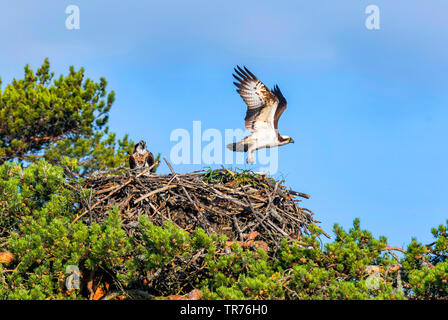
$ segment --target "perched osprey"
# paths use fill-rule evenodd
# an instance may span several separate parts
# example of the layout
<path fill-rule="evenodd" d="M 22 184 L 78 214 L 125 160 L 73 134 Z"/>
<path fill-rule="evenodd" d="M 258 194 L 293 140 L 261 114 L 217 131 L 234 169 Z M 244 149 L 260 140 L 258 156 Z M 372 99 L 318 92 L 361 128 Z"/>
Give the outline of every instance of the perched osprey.
<path fill-rule="evenodd" d="M 245 67 L 243 69 L 238 66 L 234 69 L 237 75 L 233 74 L 234 78 L 240 82 L 238 83 L 234 82 L 238 89 L 237 91 L 243 99 L 247 106 L 247 110 L 245 120 L 245 128 L 253 133 L 239 142 L 228 144 L 226 148 L 238 152 L 248 152 L 247 163 L 255 163 L 254 152 L 259 149 L 284 145 L 290 143 L 295 143 L 291 137 L 279 134 L 278 129 L 278 122 L 280 117 L 286 108 L 287 103 L 278 86 L 276 84 L 271 92 L 262 82 Z"/>
<path fill-rule="evenodd" d="M 139 168 L 148 167 L 154 164 L 154 159 L 153 154 L 146 149 L 146 145 L 145 141 L 141 140 L 134 146 L 133 153 L 130 155 L 129 160 L 129 164 L 131 169 Z"/>

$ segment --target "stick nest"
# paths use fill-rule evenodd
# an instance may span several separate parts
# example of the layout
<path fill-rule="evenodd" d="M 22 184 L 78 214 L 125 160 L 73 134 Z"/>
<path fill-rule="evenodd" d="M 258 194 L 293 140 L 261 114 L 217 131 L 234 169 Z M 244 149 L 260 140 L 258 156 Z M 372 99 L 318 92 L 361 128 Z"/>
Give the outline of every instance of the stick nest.
<path fill-rule="evenodd" d="M 124 168 L 119 168 L 91 175 L 84 180 L 83 186 L 93 191 L 82 197 L 83 213 L 79 215 L 75 221 L 82 219 L 87 223 L 95 222 L 102 223 L 107 216 L 107 212 L 117 206 L 122 217 L 124 230 L 129 234 L 134 234 L 141 216 L 147 216 L 155 225 L 161 225 L 168 220 L 188 232 L 201 227 L 208 233 L 225 234 L 230 241 L 246 241 L 250 235 L 255 235 L 270 248 L 279 248 L 282 238 L 297 239 L 308 232 L 308 227 L 312 222 L 320 222 L 313 219 L 313 212 L 300 206 L 301 198 L 309 198 L 308 195 L 290 190 L 277 181 L 264 175 L 248 171 L 236 172 L 224 169 L 195 172 L 184 174 L 156 174 L 151 172 L 149 168 L 143 171 L 134 171 Z"/>

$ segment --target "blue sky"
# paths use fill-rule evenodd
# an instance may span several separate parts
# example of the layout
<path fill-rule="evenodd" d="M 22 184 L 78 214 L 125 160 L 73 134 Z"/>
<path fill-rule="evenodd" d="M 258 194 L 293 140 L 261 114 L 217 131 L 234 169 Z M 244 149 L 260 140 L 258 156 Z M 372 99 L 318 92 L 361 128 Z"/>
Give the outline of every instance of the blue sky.
<path fill-rule="evenodd" d="M 245 108 L 232 83 L 232 70 L 236 64 L 247 65 L 269 88 L 278 83 L 289 103 L 280 123 L 280 132 L 292 136 L 297 143 L 279 148 L 279 176 L 284 177 L 291 188 L 312 195 L 303 205 L 314 211 L 325 230 L 330 231 L 334 222 L 348 228 L 355 217 L 360 217 L 362 227 L 388 238 L 391 245 L 405 246 L 413 235 L 427 244 L 431 241 L 430 229 L 446 221 L 448 209 L 447 192 L 448 171 L 447 166 L 448 72 L 448 3 L 442 0 L 258 1 L 226 1 L 222 3 L 210 1 L 58 1 L 1 1 L 0 27 L 3 31 L 0 46 L 0 73 L 4 87 L 13 77 L 22 77 L 24 65 L 28 63 L 35 69 L 48 56 L 55 74 L 66 73 L 69 66 L 84 67 L 91 78 L 107 77 L 110 89 L 116 91 L 116 101 L 110 115 L 110 128 L 121 136 L 128 133 L 133 140 L 146 139 L 152 151 L 168 156 L 174 143 L 169 140 L 171 130 L 178 128 L 191 129 L 193 120 L 201 120 L 203 129 L 242 128 Z M 381 16 L 381 29 L 373 31 L 365 28 L 365 8 L 371 4 L 379 5 Z M 80 30 L 67 30 L 65 8 L 71 4 L 79 5 L 81 15 Z M 200 169 L 194 165 L 178 165 L 175 170 L 184 172 Z"/>

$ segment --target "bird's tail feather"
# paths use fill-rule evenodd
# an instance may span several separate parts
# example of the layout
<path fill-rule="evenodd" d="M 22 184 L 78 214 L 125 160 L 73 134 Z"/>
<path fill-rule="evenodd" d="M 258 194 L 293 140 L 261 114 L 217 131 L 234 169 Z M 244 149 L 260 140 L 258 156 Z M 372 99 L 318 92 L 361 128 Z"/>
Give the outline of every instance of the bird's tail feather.
<path fill-rule="evenodd" d="M 249 144 L 243 141 L 239 141 L 241 142 L 231 143 L 226 146 L 226 147 L 231 150 L 237 152 L 247 152 L 249 147 Z"/>

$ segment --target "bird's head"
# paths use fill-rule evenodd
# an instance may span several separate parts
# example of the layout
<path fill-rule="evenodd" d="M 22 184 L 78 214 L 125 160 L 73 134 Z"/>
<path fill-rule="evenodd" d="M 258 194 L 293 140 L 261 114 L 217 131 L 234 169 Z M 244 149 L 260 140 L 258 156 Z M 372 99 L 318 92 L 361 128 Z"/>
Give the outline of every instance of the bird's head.
<path fill-rule="evenodd" d="M 293 138 L 288 136 L 282 135 L 280 141 L 280 145 L 283 145 L 291 143 L 295 143 L 294 139 Z"/>
<path fill-rule="evenodd" d="M 142 151 L 146 149 L 146 142 L 142 140 L 140 141 L 136 144 L 134 148 L 134 152 Z"/>

